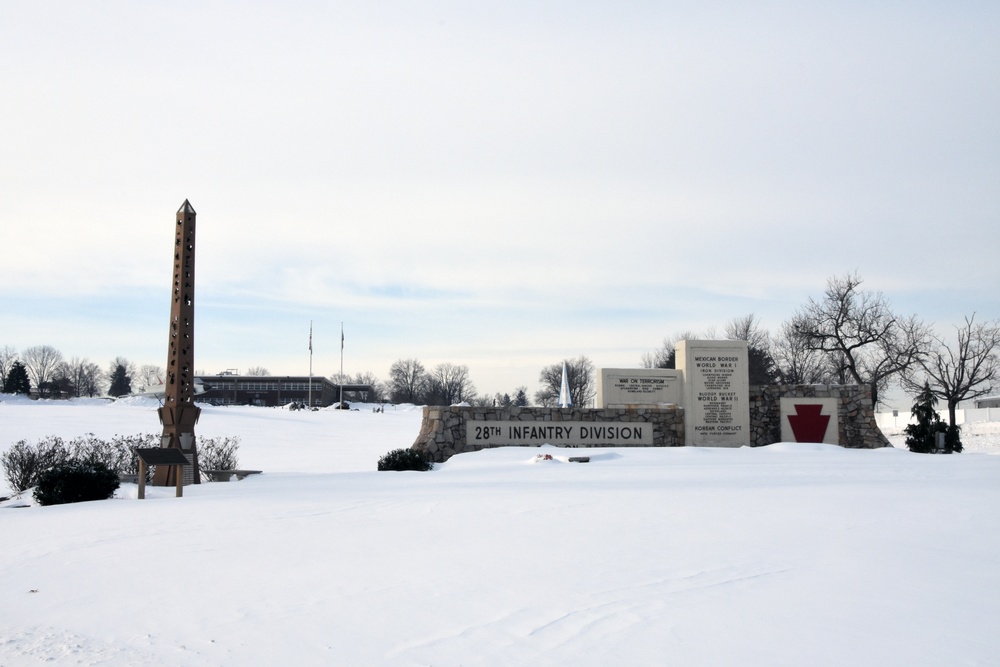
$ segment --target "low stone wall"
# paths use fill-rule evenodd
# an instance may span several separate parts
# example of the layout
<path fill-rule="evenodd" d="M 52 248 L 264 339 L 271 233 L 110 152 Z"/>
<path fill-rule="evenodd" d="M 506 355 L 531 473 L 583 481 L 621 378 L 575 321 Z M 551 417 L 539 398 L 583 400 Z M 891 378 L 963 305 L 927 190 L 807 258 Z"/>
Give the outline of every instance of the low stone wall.
<path fill-rule="evenodd" d="M 781 441 L 780 398 L 838 398 L 839 445 L 850 448 L 877 448 L 892 446 L 877 427 L 870 388 L 856 385 L 767 385 L 763 386 L 751 386 L 749 394 L 752 446 L 762 446 Z"/>
<path fill-rule="evenodd" d="M 664 408 L 646 407 L 597 409 L 575 408 L 485 408 L 462 406 L 429 406 L 424 408 L 421 432 L 411 448 L 425 453 L 432 462 L 443 462 L 455 454 L 483 449 L 483 445 L 467 444 L 467 422 L 494 422 L 511 421 L 534 422 L 593 422 L 648 423 L 653 425 L 653 447 L 684 446 L 684 411 L 680 408 Z M 606 446 L 628 446 L 618 443 Z M 603 446 L 597 443 L 588 446 Z"/>

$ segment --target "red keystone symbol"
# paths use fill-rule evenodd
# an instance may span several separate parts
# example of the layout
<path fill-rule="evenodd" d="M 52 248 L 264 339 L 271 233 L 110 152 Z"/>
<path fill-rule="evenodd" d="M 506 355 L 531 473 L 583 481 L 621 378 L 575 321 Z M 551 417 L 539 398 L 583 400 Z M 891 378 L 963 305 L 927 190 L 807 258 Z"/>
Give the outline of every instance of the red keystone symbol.
<path fill-rule="evenodd" d="M 822 443 L 830 420 L 830 416 L 821 414 L 823 406 L 819 404 L 794 404 L 797 415 L 789 415 L 788 419 L 796 441 L 802 443 Z"/>

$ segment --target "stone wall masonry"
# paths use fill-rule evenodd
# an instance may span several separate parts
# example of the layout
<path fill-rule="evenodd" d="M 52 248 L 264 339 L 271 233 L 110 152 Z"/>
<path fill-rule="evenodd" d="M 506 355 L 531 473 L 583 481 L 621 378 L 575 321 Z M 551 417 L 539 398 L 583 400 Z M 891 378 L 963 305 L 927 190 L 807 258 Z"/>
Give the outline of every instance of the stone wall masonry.
<path fill-rule="evenodd" d="M 750 387 L 749 396 L 752 446 L 762 446 L 781 441 L 781 427 L 780 398 L 838 398 L 839 443 L 844 447 L 870 449 L 891 446 L 876 424 L 870 388 L 856 385 L 767 385 Z"/>
<path fill-rule="evenodd" d="M 468 444 L 466 428 L 469 422 L 583 422 L 650 423 L 653 428 L 653 447 L 684 446 L 684 410 L 678 407 L 660 408 L 656 407 L 608 408 L 607 409 L 526 407 L 520 408 L 495 408 L 460 406 L 429 406 L 424 408 L 421 431 L 411 448 L 425 453 L 432 462 L 443 462 L 455 454 L 474 451 L 498 445 Z M 619 443 L 607 446 L 627 446 Z M 598 444 L 581 446 L 603 446 Z"/>
<path fill-rule="evenodd" d="M 600 409 L 578 408 L 486 408 L 463 406 L 429 406 L 424 408 L 421 431 L 411 448 L 425 453 L 432 462 L 444 462 L 453 455 L 503 445 L 495 444 L 485 445 L 467 442 L 467 426 L 469 422 L 513 422 L 536 423 L 583 422 L 648 423 L 653 425 L 653 447 L 683 446 L 685 441 L 685 412 L 681 407 L 638 406 Z M 751 446 L 762 446 L 781 441 L 780 398 L 838 398 L 839 443 L 847 448 L 877 448 L 891 446 L 876 424 L 870 389 L 853 385 L 769 385 L 749 387 Z M 630 446 L 608 442 L 607 446 Z M 604 445 L 594 443 L 580 447 Z"/>

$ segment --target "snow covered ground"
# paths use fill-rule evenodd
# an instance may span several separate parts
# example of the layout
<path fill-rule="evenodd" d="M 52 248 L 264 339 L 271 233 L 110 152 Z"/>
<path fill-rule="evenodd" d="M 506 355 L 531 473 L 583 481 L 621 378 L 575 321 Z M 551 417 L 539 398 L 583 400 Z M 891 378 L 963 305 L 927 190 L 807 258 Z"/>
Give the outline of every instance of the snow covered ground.
<path fill-rule="evenodd" d="M 777 445 L 756 449 L 590 449 L 590 464 L 568 463 L 566 450 L 507 448 L 462 455 L 428 473 L 376 473 L 378 456 L 413 442 L 420 426 L 420 408 L 387 408 L 385 413 L 205 407 L 197 431 L 200 436 L 241 436 L 240 466 L 266 471 L 243 481 L 186 487 L 181 500 L 170 489 L 152 488 L 146 501 L 135 500 L 136 486 L 124 485 L 115 500 L 54 507 L 0 508 L 0 665 L 74 664 L 87 665 L 935 665 L 1000 663 L 1000 567 L 1000 424 L 973 424 L 963 434 L 968 453 L 950 456 L 914 455 L 902 449 L 858 451 L 823 445 Z M 21 439 L 158 432 L 154 401 L 25 402 L 2 396 L 0 404 L 0 450 Z"/>

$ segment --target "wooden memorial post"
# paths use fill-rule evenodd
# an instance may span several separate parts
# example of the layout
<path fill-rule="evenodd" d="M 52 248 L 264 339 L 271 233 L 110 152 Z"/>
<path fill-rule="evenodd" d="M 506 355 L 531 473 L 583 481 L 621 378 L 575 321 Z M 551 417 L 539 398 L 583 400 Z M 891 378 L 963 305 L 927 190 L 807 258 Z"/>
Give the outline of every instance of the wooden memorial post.
<path fill-rule="evenodd" d="M 190 465 L 157 465 L 152 484 L 160 486 L 180 485 L 184 482 L 200 484 L 200 472 L 194 434 L 194 428 L 201 410 L 193 404 L 194 368 L 193 354 L 194 334 L 195 255 L 195 226 L 196 212 L 186 199 L 176 215 L 172 293 L 164 403 L 158 412 L 162 427 L 161 448 L 178 449 Z"/>

